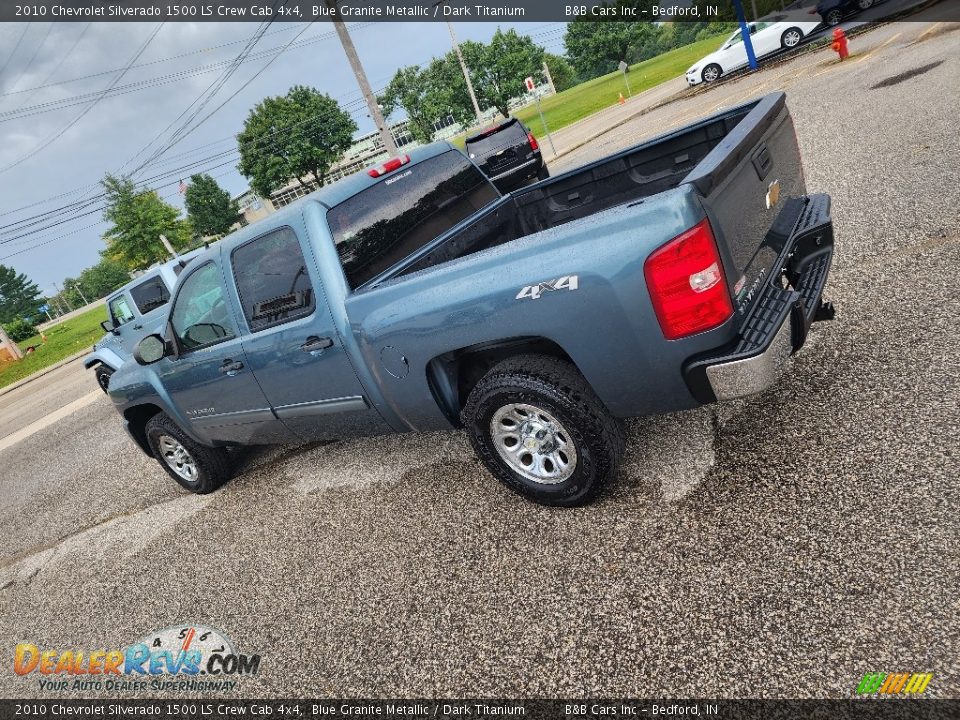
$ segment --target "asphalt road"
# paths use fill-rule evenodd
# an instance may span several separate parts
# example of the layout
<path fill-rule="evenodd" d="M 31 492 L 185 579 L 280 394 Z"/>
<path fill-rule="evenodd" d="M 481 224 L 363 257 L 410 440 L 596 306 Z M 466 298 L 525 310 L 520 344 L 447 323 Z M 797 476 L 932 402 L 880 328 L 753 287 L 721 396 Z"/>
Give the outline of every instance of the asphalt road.
<path fill-rule="evenodd" d="M 851 60 L 839 66 L 827 49 L 640 116 L 560 160 L 574 165 L 762 92 L 785 87 L 803 149 L 808 189 L 833 194 L 838 253 L 827 294 L 839 307 L 835 322 L 818 326 L 788 377 L 761 396 L 707 409 L 630 422 L 628 459 L 618 480 L 597 504 L 578 510 L 547 509 L 529 504 L 500 487 L 475 460 L 462 433 L 409 435 L 238 455 L 239 476 L 213 496 L 187 496 L 127 440 L 107 399 L 97 397 L 54 423 L 18 427 L 30 436 L 0 451 L 0 523 L 5 529 L 0 571 L 0 697 L 69 697 L 9 672 L 18 641 L 63 649 L 120 648 L 155 629 L 197 622 L 221 629 L 243 653 L 261 654 L 260 673 L 242 679 L 229 695 L 849 697 L 866 671 L 932 671 L 928 695 L 960 697 L 960 485 L 960 401 L 957 270 L 960 265 L 960 175 L 956 110 L 960 105 L 958 25 L 909 24 L 881 28 L 857 39 Z M 76 383 L 77 398 L 95 389 L 94 380 L 70 366 L 0 398 L 0 412 L 28 396 L 43 407 L 62 384 Z M 878 82 L 936 62 L 942 63 L 898 84 L 874 88 Z"/>

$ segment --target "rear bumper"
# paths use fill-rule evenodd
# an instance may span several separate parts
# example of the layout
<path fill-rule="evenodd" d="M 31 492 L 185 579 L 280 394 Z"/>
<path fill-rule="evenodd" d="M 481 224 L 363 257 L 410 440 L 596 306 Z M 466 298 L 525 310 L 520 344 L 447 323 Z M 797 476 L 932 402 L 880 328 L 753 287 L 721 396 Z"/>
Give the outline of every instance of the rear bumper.
<path fill-rule="evenodd" d="M 790 240 L 775 267 L 785 269 L 780 273 L 772 273 L 758 300 L 742 323 L 736 340 L 720 349 L 691 358 L 684 366 L 684 376 L 692 394 L 701 404 L 751 395 L 769 388 L 788 368 L 791 356 L 802 348 L 812 323 L 833 317 L 832 305 L 822 305 L 822 294 L 830 270 L 834 245 L 829 196 L 814 195 L 809 198 Z"/>
<path fill-rule="evenodd" d="M 489 178 L 497 187 L 513 187 L 521 183 L 531 177 L 536 175 L 543 165 L 542 155 L 538 152 L 535 157 Z"/>

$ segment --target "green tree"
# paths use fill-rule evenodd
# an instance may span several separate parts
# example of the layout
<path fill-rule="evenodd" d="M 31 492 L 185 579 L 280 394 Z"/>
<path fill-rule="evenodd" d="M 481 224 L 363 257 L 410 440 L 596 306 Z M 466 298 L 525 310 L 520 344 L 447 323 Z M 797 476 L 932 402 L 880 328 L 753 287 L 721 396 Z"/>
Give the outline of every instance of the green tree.
<path fill-rule="evenodd" d="M 640 61 L 659 54 L 663 49 L 659 41 L 660 27 L 651 23 L 603 20 L 592 17 L 582 17 L 568 24 L 564 39 L 568 58 L 582 81 L 613 72 L 621 61 L 631 63 Z"/>
<path fill-rule="evenodd" d="M 251 186 L 257 193 L 266 198 L 295 178 L 304 186 L 311 175 L 322 185 L 330 168 L 352 144 L 357 125 L 333 98 L 313 88 L 295 86 L 284 96 L 266 98 L 252 109 L 237 140 L 241 156 L 238 170 L 251 181 Z"/>
<path fill-rule="evenodd" d="M 564 57 L 545 52 L 544 59 L 549 69 L 555 88 L 558 93 L 570 88 L 577 84 L 578 80 L 575 71 L 568 61 Z"/>
<path fill-rule="evenodd" d="M 179 249 L 189 245 L 192 234 L 189 222 L 180 218 L 178 209 L 163 201 L 154 190 L 137 191 L 132 180 L 107 174 L 101 184 L 106 192 L 106 207 L 103 218 L 114 225 L 103 235 L 108 246 L 102 254 L 106 257 L 121 263 L 130 270 L 146 267 L 157 261 L 168 258 L 168 254 L 158 236 L 164 234 L 174 248 Z"/>
<path fill-rule="evenodd" d="M 0 265 L 0 323 L 6 324 L 18 318 L 33 315 L 42 303 L 42 296 L 36 283 L 32 282 L 23 274 L 10 267 Z"/>
<path fill-rule="evenodd" d="M 194 174 L 185 193 L 185 206 L 194 231 L 200 237 L 214 236 L 226 234 L 234 224 L 240 220 L 240 214 L 237 205 L 231 198 L 228 192 L 220 187 L 213 177 L 207 174 Z"/>
<path fill-rule="evenodd" d="M 399 108 L 403 108 L 408 118 L 408 130 L 421 143 L 431 143 L 434 133 L 433 122 L 438 119 L 437 115 L 440 111 L 436 106 L 435 89 L 431 83 L 429 73 L 416 64 L 397 70 L 384 92 L 378 99 L 383 108 L 384 116 L 389 117 Z"/>
<path fill-rule="evenodd" d="M 3 325 L 4 329 L 11 340 L 17 343 L 21 342 L 37 334 L 37 330 L 31 321 L 21 318 L 17 318 L 10 322 Z"/>
<path fill-rule="evenodd" d="M 505 117 L 509 116 L 509 101 L 524 94 L 524 79 L 529 76 L 541 77 L 544 52 L 529 36 L 520 35 L 513 29 L 505 31 L 498 29 L 488 44 L 468 41 L 462 44 L 462 51 L 470 71 L 473 84 L 481 109 L 494 107 Z"/>

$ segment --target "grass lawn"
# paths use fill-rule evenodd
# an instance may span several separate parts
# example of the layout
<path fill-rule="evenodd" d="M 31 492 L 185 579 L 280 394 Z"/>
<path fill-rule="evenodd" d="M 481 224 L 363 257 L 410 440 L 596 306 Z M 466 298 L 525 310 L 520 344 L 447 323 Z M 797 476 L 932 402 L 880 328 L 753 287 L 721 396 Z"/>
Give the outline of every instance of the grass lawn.
<path fill-rule="evenodd" d="M 0 387 L 4 387 L 65 358 L 89 349 L 104 333 L 99 323 L 106 318 L 106 310 L 102 305 L 92 310 L 53 326 L 44 331 L 47 340 L 44 344 L 38 334 L 18 344 L 23 351 L 30 345 L 38 346 L 34 352 L 24 356 L 23 361 L 0 363 Z"/>
<path fill-rule="evenodd" d="M 616 104 L 621 92 L 628 97 L 622 73 L 618 71 L 573 87 L 565 91 L 543 99 L 541 103 L 546 121 L 552 133 L 598 111 Z M 717 49 L 728 33 L 723 33 L 665 53 L 632 66 L 628 69 L 627 76 L 633 95 L 684 74 L 693 63 Z M 514 114 L 527 125 L 538 138 L 544 137 L 544 130 L 535 103 L 518 110 Z"/>

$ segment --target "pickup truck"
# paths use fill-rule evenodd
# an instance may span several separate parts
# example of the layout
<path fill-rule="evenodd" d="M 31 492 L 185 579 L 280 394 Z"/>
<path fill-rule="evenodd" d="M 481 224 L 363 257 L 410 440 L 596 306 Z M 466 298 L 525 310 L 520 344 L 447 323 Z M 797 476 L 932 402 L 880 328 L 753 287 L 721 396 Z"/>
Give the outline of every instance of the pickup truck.
<path fill-rule="evenodd" d="M 111 381 L 109 393 L 137 445 L 189 491 L 209 493 L 230 477 L 229 447 L 464 427 L 479 458 L 509 488 L 539 503 L 564 506 L 584 505 L 616 474 L 626 440 L 620 419 L 682 410 L 759 392 L 772 385 L 804 342 L 812 322 L 832 317 L 832 306 L 821 299 L 834 251 L 829 197 L 807 194 L 797 139 L 784 95 L 777 92 L 504 196 L 463 153 L 445 143 L 432 144 L 330 185 L 227 238 L 192 261 L 178 279 L 163 332 L 146 336 Z"/>
<path fill-rule="evenodd" d="M 98 384 L 103 391 L 107 392 L 112 374 L 125 362 L 131 359 L 134 347 L 141 338 L 163 327 L 166 317 L 165 308 L 178 276 L 190 259 L 202 250 L 194 250 L 179 257 L 151 267 L 144 273 L 107 296 L 105 303 L 108 318 L 100 323 L 105 335 L 94 344 L 91 353 L 84 357 L 83 364 L 86 369 L 93 369 Z"/>

